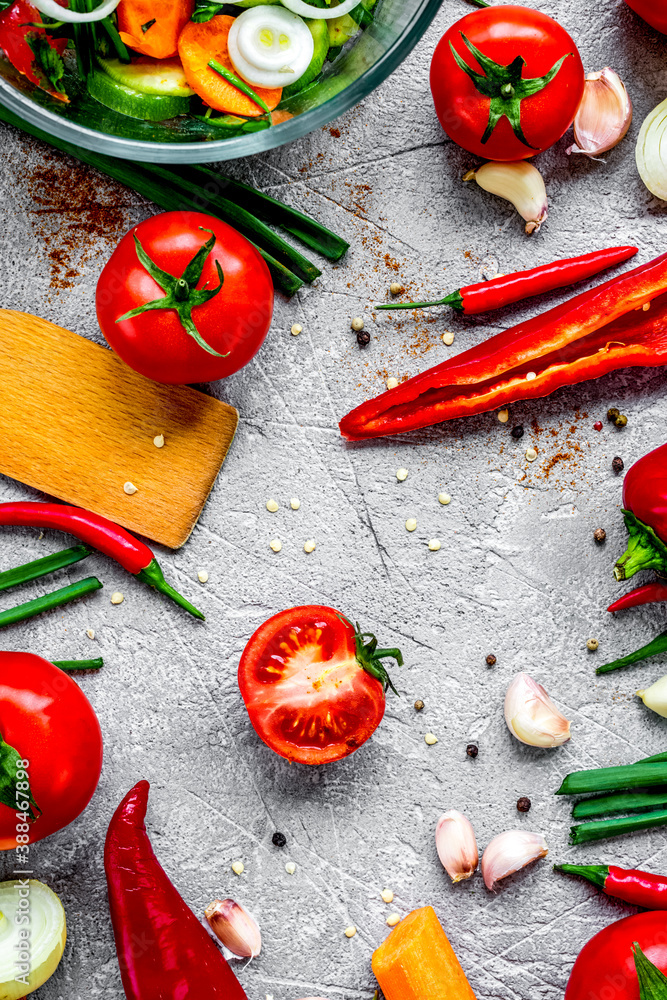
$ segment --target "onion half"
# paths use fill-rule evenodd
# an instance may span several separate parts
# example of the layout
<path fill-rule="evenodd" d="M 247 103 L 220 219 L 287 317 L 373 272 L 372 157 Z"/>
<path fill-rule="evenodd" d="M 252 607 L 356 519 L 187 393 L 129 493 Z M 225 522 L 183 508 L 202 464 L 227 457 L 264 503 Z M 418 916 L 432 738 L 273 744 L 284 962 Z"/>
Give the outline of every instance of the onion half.
<path fill-rule="evenodd" d="M 228 53 L 233 66 L 240 77 L 252 86 L 268 89 L 282 87 L 297 81 L 306 71 L 314 54 L 314 42 L 312 34 L 302 18 L 279 6 L 265 5 L 246 9 L 234 20 L 228 36 Z"/>
<path fill-rule="evenodd" d="M 73 23 L 83 23 L 99 21 L 113 12 L 119 4 L 121 0 L 107 0 L 94 10 L 86 13 L 73 11 L 61 6 L 54 0 L 30 0 L 31 5 L 43 14 L 62 22 Z"/>
<path fill-rule="evenodd" d="M 667 200 L 667 98 L 651 112 L 644 121 L 641 127 L 636 146 L 636 163 L 641 178 L 648 190 L 657 197 L 663 200 Z"/>
<path fill-rule="evenodd" d="M 66 921 L 65 912 L 57 895 L 46 885 L 36 880 L 0 882 L 0 997 L 4 1000 L 19 1000 L 36 990 L 51 977 L 60 963 L 66 943 Z"/>

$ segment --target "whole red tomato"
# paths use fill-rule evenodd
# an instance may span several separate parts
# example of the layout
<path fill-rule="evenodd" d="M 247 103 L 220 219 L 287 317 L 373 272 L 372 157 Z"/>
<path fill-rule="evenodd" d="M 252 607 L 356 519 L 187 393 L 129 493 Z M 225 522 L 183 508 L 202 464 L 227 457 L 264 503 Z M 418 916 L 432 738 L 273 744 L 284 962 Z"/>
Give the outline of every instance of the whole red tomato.
<path fill-rule="evenodd" d="M 180 384 L 210 381 L 229 376 L 249 362 L 263 342 L 270 327 L 273 310 L 273 286 L 268 267 L 253 245 L 229 225 L 208 215 L 192 212 L 168 212 L 148 218 L 123 237 L 101 274 L 96 297 L 98 321 L 108 343 L 127 364 L 142 375 L 161 383 Z"/>
<path fill-rule="evenodd" d="M 630 0 L 626 0 L 626 3 L 650 25 L 661 32 L 667 34 L 667 7 L 662 0 Z"/>
<path fill-rule="evenodd" d="M 90 703 L 77 684 L 61 670 L 39 656 L 27 653 L 0 652 L 0 735 L 4 741 L 0 764 L 0 774 L 3 779 L 0 806 L 0 850 L 16 850 L 19 856 L 27 853 L 24 845 L 38 841 L 68 825 L 83 811 L 97 787 L 102 765 L 102 736 L 96 715 Z M 25 802 L 25 774 L 27 774 L 36 819 L 23 823 L 17 816 Z M 6 750 L 13 747 L 22 766 L 17 774 L 17 757 Z"/>
<path fill-rule="evenodd" d="M 497 5 L 471 12 L 453 25 L 440 40 L 433 56 L 430 79 L 435 108 L 441 124 L 451 139 L 468 151 L 491 160 L 508 161 L 524 159 L 553 145 L 572 123 L 584 91 L 584 72 L 581 58 L 571 37 L 555 20 L 535 10 L 516 5 Z"/>
<path fill-rule="evenodd" d="M 565 1000 L 640 1000 L 640 995 L 633 951 L 633 945 L 636 941 L 648 960 L 662 972 L 667 974 L 667 913 L 663 911 L 650 911 L 622 919 L 603 929 L 584 946 L 575 963 L 567 985 Z"/>
<path fill-rule="evenodd" d="M 382 720 L 385 708 L 385 690 L 391 683 L 382 664 L 382 658 L 393 657 L 401 666 L 403 658 L 397 649 L 378 649 L 376 637 L 359 633 L 340 613 L 329 607 L 315 605 L 291 608 L 274 616 L 263 624 L 250 639 L 241 658 L 238 674 L 239 687 L 253 726 L 260 737 L 275 752 L 289 760 L 309 764 L 323 764 L 340 759 L 352 753 L 368 739 Z"/>
<path fill-rule="evenodd" d="M 36 55 L 26 39 L 26 35 L 32 38 L 37 36 L 59 54 L 63 53 L 67 45 L 67 38 L 54 39 L 43 30 L 32 25 L 41 23 L 42 18 L 40 12 L 31 4 L 22 0 L 18 0 L 0 13 L 0 47 L 11 64 L 31 82 L 41 87 L 58 99 L 67 100 L 66 96 L 52 88 L 36 61 Z"/>

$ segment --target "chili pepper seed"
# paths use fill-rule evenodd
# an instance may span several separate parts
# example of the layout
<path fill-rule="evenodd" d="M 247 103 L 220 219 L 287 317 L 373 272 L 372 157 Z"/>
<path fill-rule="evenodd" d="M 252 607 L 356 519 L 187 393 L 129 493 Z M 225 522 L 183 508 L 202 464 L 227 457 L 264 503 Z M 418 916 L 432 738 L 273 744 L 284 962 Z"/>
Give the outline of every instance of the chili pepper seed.
<path fill-rule="evenodd" d="M 266 507 L 267 511 L 272 512 L 272 513 L 277 512 L 279 508 L 279 504 L 273 499 L 268 499 L 266 502 Z"/>
<path fill-rule="evenodd" d="M 650 302 L 648 302 L 642 305 L 642 311 L 649 311 L 651 306 Z"/>
<path fill-rule="evenodd" d="M 424 701 L 420 699 L 419 699 L 414 702 L 414 707 L 416 711 L 421 711 L 424 709 L 425 705 Z"/>
<path fill-rule="evenodd" d="M 509 409 L 504 409 L 498 412 L 497 417 L 498 421 L 504 424 L 508 422 L 509 418 Z"/>
<path fill-rule="evenodd" d="M 417 520 L 414 518 L 408 518 L 405 523 L 405 527 L 408 532 L 414 532 L 417 527 Z"/>
<path fill-rule="evenodd" d="M 392 389 L 397 387 L 399 383 L 398 379 L 393 376 L 389 376 L 386 381 L 387 389 Z"/>
<path fill-rule="evenodd" d="M 292 325 L 291 330 L 291 335 L 296 337 L 302 333 L 302 326 L 297 323 Z"/>
<path fill-rule="evenodd" d="M 114 605 L 120 605 L 124 600 L 124 595 L 120 592 L 115 592 L 111 594 L 110 602 Z"/>
<path fill-rule="evenodd" d="M 394 893 L 389 889 L 384 889 L 381 894 L 381 898 L 385 903 L 389 904 L 393 901 L 394 897 Z"/>
<path fill-rule="evenodd" d="M 618 475 L 623 471 L 624 467 L 624 462 L 619 456 L 615 456 L 612 461 L 612 469 L 614 473 Z"/>
<path fill-rule="evenodd" d="M 270 541 L 270 547 L 274 553 L 278 553 L 282 550 L 282 542 L 276 538 Z"/>
<path fill-rule="evenodd" d="M 603 425 L 601 421 L 596 421 L 593 426 L 596 431 L 601 431 L 603 427 Z"/>
<path fill-rule="evenodd" d="M 531 801 L 528 797 L 522 796 L 517 801 L 516 807 L 519 812 L 528 812 L 531 807 Z"/>
<path fill-rule="evenodd" d="M 429 550 L 434 552 L 441 550 L 441 544 L 440 539 L 434 538 L 429 540 L 428 545 Z"/>
<path fill-rule="evenodd" d="M 124 491 L 127 495 L 132 495 L 136 493 L 139 489 L 130 481 L 126 481 L 123 487 Z"/>
<path fill-rule="evenodd" d="M 438 494 L 438 500 L 441 505 L 448 505 L 451 501 L 451 496 L 444 492 Z"/>
<path fill-rule="evenodd" d="M 438 739 L 434 734 L 429 732 L 429 733 L 425 734 L 424 739 L 425 743 L 430 746 L 434 745 L 438 743 Z"/>
<path fill-rule="evenodd" d="M 404 286 L 397 282 L 391 282 L 389 290 L 392 295 L 397 295 L 401 294 L 404 290 Z"/>
<path fill-rule="evenodd" d="M 272 837 L 272 843 L 277 847 L 283 848 L 287 843 L 287 839 L 283 833 L 276 831 Z"/>
<path fill-rule="evenodd" d="M 538 455 L 537 451 L 534 447 L 529 447 L 525 454 L 526 460 L 531 463 L 537 459 Z"/>
<path fill-rule="evenodd" d="M 454 342 L 455 337 L 454 333 L 450 331 L 446 331 L 442 336 L 443 343 L 447 346 L 451 346 Z"/>
<path fill-rule="evenodd" d="M 606 533 L 605 529 L 601 528 L 596 528 L 593 536 L 595 541 L 600 544 L 606 542 Z"/>
<path fill-rule="evenodd" d="M 235 874 L 240 875 L 244 872 L 244 864 L 240 861 L 234 861 L 231 866 L 232 869 Z"/>
<path fill-rule="evenodd" d="M 466 754 L 470 757 L 474 759 L 478 756 L 479 750 L 478 746 L 474 744 L 468 744 L 466 748 Z"/>
<path fill-rule="evenodd" d="M 356 926 L 350 925 L 345 929 L 344 933 L 347 938 L 351 939 L 356 935 L 357 931 Z"/>
<path fill-rule="evenodd" d="M 360 347 L 367 347 L 371 340 L 370 334 L 366 331 L 361 331 L 357 333 L 356 338 L 357 342 Z"/>
<path fill-rule="evenodd" d="M 208 582 L 209 578 L 209 573 L 205 570 L 200 570 L 197 575 L 199 582 L 204 583 Z"/>
<path fill-rule="evenodd" d="M 89 639 L 94 640 L 95 638 L 95 633 L 94 629 L 90 628 L 86 630 L 86 634 Z"/>
<path fill-rule="evenodd" d="M 296 863 L 289 861 L 285 866 L 285 870 L 287 874 L 294 875 L 296 871 Z"/>
<path fill-rule="evenodd" d="M 364 328 L 364 319 L 361 317 L 354 317 L 351 322 L 351 328 L 356 332 L 361 332 Z"/>
<path fill-rule="evenodd" d="M 388 916 L 386 920 L 386 924 L 391 927 L 395 926 L 400 922 L 401 918 L 398 913 L 393 913 Z"/>
<path fill-rule="evenodd" d="M 165 443 L 165 439 L 163 434 L 159 434 L 154 437 L 153 442 L 154 446 L 159 449 L 163 448 Z"/>
<path fill-rule="evenodd" d="M 537 374 L 536 373 L 531 371 L 526 374 L 526 380 L 529 381 L 535 380 L 537 378 Z"/>
<path fill-rule="evenodd" d="M 599 641 L 594 638 L 588 639 L 586 644 L 589 651 L 593 652 L 597 650 L 599 646 Z"/>
<path fill-rule="evenodd" d="M 523 425 L 517 425 L 512 428 L 511 432 L 511 436 L 517 440 L 524 436 L 524 430 Z"/>
<path fill-rule="evenodd" d="M 316 542 L 312 539 L 308 539 L 304 544 L 303 548 L 306 553 L 311 553 L 315 550 L 316 546 Z"/>
<path fill-rule="evenodd" d="M 399 482 L 403 482 L 407 479 L 409 474 L 407 469 L 403 468 L 399 468 L 396 472 L 396 478 Z"/>
<path fill-rule="evenodd" d="M 300 508 L 301 504 L 300 499 L 296 497 L 292 497 L 290 501 L 290 506 L 292 510 L 297 510 Z"/>
<path fill-rule="evenodd" d="M 496 664 L 497 660 L 496 656 L 491 653 L 486 656 L 486 662 L 488 666 L 493 666 Z"/>

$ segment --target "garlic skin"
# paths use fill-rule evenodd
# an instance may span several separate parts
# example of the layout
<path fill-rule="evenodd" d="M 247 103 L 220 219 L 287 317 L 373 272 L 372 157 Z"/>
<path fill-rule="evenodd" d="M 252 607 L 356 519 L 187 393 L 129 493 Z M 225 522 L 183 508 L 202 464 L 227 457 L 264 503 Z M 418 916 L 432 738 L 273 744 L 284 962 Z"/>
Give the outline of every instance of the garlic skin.
<path fill-rule="evenodd" d="M 581 154 L 591 157 L 596 157 L 616 146 L 626 135 L 632 121 L 633 112 L 632 103 L 623 82 L 615 71 L 608 67 L 600 71 L 589 73 L 586 78 L 584 94 L 573 123 L 575 143 L 566 150 L 567 154 Z"/>
<path fill-rule="evenodd" d="M 454 883 L 470 878 L 477 869 L 479 857 L 477 843 L 472 825 L 466 817 L 456 810 L 450 810 L 439 818 L 435 833 L 436 848 L 440 861 Z"/>
<path fill-rule="evenodd" d="M 667 98 L 653 110 L 646 118 L 641 127 L 636 146 L 636 162 L 641 179 L 650 192 L 658 198 L 667 201 Z"/>
<path fill-rule="evenodd" d="M 261 950 L 261 937 L 259 927 L 253 918 L 237 903 L 231 897 L 224 900 L 215 900 L 205 909 L 205 915 L 209 925 L 215 934 L 225 947 L 235 955 L 244 958 L 253 958 L 259 955 Z"/>
<path fill-rule="evenodd" d="M 533 861 L 546 856 L 549 851 L 544 837 L 540 834 L 514 830 L 505 832 L 496 836 L 487 846 L 482 856 L 481 869 L 485 884 L 488 890 L 492 890 L 498 881 L 521 869 Z"/>
<path fill-rule="evenodd" d="M 542 685 L 525 673 L 518 673 L 507 688 L 504 706 L 505 719 L 510 732 L 521 742 L 528 745 L 544 748 L 558 747 L 570 739 L 570 722 L 560 713 Z"/>
<path fill-rule="evenodd" d="M 636 692 L 637 696 L 641 698 L 645 706 L 661 716 L 667 718 L 667 675 L 657 681 L 647 689 Z"/>
<path fill-rule="evenodd" d="M 526 222 L 525 231 L 527 235 L 538 232 L 548 215 L 548 206 L 546 190 L 542 176 L 535 166 L 523 160 L 516 162 L 488 162 L 464 175 L 463 181 L 474 180 L 485 190 L 511 202 Z"/>

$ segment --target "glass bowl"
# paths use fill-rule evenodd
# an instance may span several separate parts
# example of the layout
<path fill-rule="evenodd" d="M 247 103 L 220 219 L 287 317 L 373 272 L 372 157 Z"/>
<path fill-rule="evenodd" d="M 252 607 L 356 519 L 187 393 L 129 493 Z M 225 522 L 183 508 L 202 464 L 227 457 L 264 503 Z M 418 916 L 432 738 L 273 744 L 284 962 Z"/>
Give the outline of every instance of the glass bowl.
<path fill-rule="evenodd" d="M 234 138 L 220 139 L 215 127 L 184 117 L 161 123 L 139 121 L 111 111 L 89 97 L 83 88 L 70 87 L 72 104 L 60 103 L 33 86 L 4 59 L 0 57 L 0 103 L 22 118 L 46 132 L 83 148 L 122 158 L 155 163 L 187 163 L 212 162 L 252 155 L 290 142 L 331 122 L 362 100 L 391 74 L 407 56 L 426 31 L 438 10 L 442 0 L 382 0 L 374 20 L 333 63 L 326 63 L 322 80 L 282 105 L 295 117 L 275 127 Z"/>

